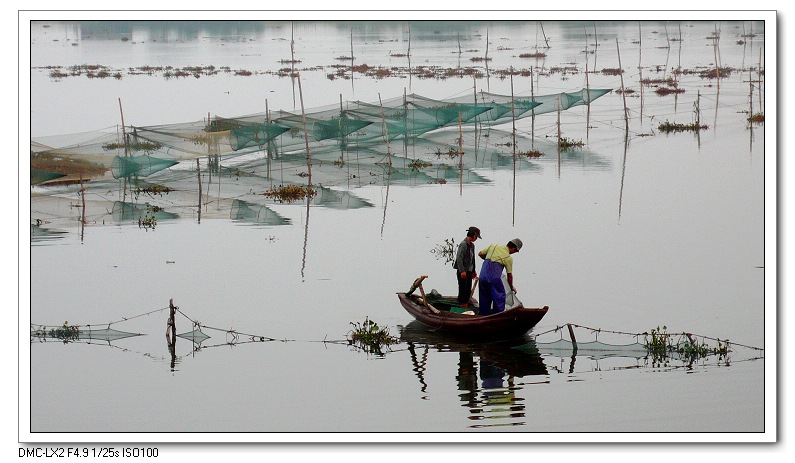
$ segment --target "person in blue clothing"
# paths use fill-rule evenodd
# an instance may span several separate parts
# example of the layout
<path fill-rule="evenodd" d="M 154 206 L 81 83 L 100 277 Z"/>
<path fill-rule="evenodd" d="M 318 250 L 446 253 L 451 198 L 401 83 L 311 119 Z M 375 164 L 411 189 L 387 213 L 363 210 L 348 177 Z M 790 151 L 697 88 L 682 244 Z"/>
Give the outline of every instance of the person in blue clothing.
<path fill-rule="evenodd" d="M 506 298 L 505 286 L 502 281 L 502 273 L 504 269 L 507 274 L 507 280 L 511 290 L 515 293 L 517 292 L 513 284 L 512 268 L 513 264 L 512 254 L 519 252 L 522 246 L 522 241 L 517 238 L 511 240 L 505 245 L 492 244 L 482 250 L 478 254 L 484 261 L 480 272 L 479 315 L 487 315 L 504 311 Z"/>

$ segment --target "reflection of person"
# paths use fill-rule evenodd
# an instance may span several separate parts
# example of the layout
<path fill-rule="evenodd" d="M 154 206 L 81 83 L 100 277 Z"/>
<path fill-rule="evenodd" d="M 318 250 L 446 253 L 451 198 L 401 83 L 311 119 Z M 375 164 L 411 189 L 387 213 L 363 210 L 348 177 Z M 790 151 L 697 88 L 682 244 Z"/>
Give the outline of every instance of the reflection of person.
<path fill-rule="evenodd" d="M 479 238 L 481 238 L 480 231 L 477 227 L 469 227 L 466 237 L 458 246 L 455 261 L 453 266 L 456 270 L 458 285 L 458 296 L 457 301 L 463 307 L 468 307 L 472 289 L 472 281 L 477 275 L 475 267 L 475 251 L 474 242 Z"/>
<path fill-rule="evenodd" d="M 474 362 L 474 357 L 472 352 L 461 351 L 459 354 L 458 373 L 456 377 L 458 384 L 459 396 L 461 401 L 465 402 L 470 406 L 476 405 L 477 391 L 477 369 Z"/>
<path fill-rule="evenodd" d="M 518 252 L 522 246 L 522 241 L 516 237 L 504 245 L 491 244 L 477 254 L 484 259 L 480 274 L 479 307 L 479 315 L 485 315 L 502 312 L 505 308 L 506 294 L 501 276 L 503 269 L 505 269 L 509 286 L 512 292 L 517 292 L 513 284 L 512 266 L 513 262 L 512 254 Z"/>

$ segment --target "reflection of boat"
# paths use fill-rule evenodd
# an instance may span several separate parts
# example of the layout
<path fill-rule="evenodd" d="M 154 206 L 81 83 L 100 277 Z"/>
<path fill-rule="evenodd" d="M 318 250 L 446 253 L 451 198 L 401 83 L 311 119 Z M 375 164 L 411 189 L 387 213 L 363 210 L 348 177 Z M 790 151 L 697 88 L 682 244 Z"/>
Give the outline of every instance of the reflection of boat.
<path fill-rule="evenodd" d="M 508 375 L 518 377 L 548 374 L 547 368 L 535 343 L 529 336 L 520 336 L 513 339 L 489 342 L 476 342 L 459 338 L 446 336 L 416 320 L 399 328 L 401 340 L 414 345 L 422 344 L 432 346 L 441 351 L 448 351 L 475 354 L 479 357 L 481 366 L 486 365 L 498 368 Z"/>
<path fill-rule="evenodd" d="M 405 309 L 418 321 L 436 330 L 440 330 L 453 335 L 461 335 L 470 339 L 475 338 L 508 339 L 522 336 L 537 324 L 548 311 L 548 307 L 538 308 L 515 307 L 496 314 L 486 315 L 472 315 L 454 312 L 458 305 L 455 297 L 440 297 L 435 299 L 431 305 L 426 298 L 410 293 L 398 293 L 398 298 Z"/>

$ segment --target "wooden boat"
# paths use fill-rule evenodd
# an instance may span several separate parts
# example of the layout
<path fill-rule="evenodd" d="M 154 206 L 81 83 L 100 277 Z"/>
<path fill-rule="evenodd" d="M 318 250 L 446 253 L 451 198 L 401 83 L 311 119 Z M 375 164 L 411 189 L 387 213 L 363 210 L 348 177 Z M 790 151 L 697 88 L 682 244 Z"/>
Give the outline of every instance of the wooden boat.
<path fill-rule="evenodd" d="M 425 294 L 421 282 L 426 276 L 422 276 L 416 280 L 409 291 L 405 293 L 396 293 L 403 307 L 418 321 L 429 327 L 452 335 L 461 336 L 471 339 L 507 339 L 524 335 L 540 321 L 548 311 L 548 305 L 540 308 L 515 307 L 496 314 L 486 315 L 459 313 L 457 309 L 459 305 L 456 297 L 444 296 L 429 299 Z M 477 303 L 474 299 L 470 299 L 470 307 L 477 309 Z M 418 287 L 421 291 L 421 295 L 412 294 Z"/>

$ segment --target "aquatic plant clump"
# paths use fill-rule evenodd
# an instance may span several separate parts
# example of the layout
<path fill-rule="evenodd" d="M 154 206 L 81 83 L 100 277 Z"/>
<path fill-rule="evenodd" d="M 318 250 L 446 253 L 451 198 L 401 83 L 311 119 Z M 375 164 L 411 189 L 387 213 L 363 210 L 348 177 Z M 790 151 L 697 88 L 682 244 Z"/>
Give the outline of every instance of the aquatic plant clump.
<path fill-rule="evenodd" d="M 264 196 L 283 202 L 291 202 L 306 198 L 311 198 L 316 195 L 316 191 L 311 186 L 293 185 L 287 185 L 270 189 L 263 193 Z"/>
<path fill-rule="evenodd" d="M 60 327 L 54 328 L 47 330 L 43 327 L 30 332 L 32 337 L 43 338 L 47 337 L 61 340 L 65 343 L 78 340 L 80 332 L 79 327 L 75 325 L 70 325 L 66 322 Z"/>
<path fill-rule="evenodd" d="M 432 164 L 428 162 L 424 161 L 420 159 L 414 159 L 414 160 L 410 162 L 408 166 L 413 170 L 418 171 L 419 171 L 424 168 L 432 166 Z"/>
<path fill-rule="evenodd" d="M 431 253 L 435 255 L 437 260 L 443 258 L 445 259 L 445 263 L 451 262 L 455 259 L 456 251 L 456 246 L 454 238 L 445 239 L 444 244 L 438 244 L 435 248 L 431 250 Z"/>
<path fill-rule="evenodd" d="M 760 113 L 756 113 L 750 116 L 749 115 L 748 121 L 751 123 L 755 123 L 759 124 L 764 123 L 765 119 L 765 118 L 764 114 Z"/>
<path fill-rule="evenodd" d="M 697 131 L 709 129 L 707 125 L 700 125 L 694 122 L 695 123 L 688 124 L 672 123 L 666 120 L 658 126 L 658 130 L 664 133 L 680 132 L 689 131 Z"/>
<path fill-rule="evenodd" d="M 583 147 L 584 143 L 580 140 L 573 140 L 565 137 L 561 137 L 558 142 L 558 146 L 563 150 L 571 148 L 576 148 Z"/>
<path fill-rule="evenodd" d="M 661 330 L 659 326 L 645 334 L 644 346 L 655 361 L 657 363 L 668 358 L 669 354 L 677 354 L 685 358 L 692 360 L 713 355 L 726 356 L 729 352 L 728 340 L 716 340 L 716 345 L 712 346 L 703 341 L 700 344 L 690 333 L 669 334 L 665 325 Z"/>
<path fill-rule="evenodd" d="M 351 322 L 353 329 L 349 332 L 348 339 L 349 344 L 358 346 L 367 352 L 382 355 L 382 348 L 398 343 L 398 339 L 390 335 L 388 329 L 379 327 L 377 323 L 366 317 L 363 323 L 355 322 Z"/>

